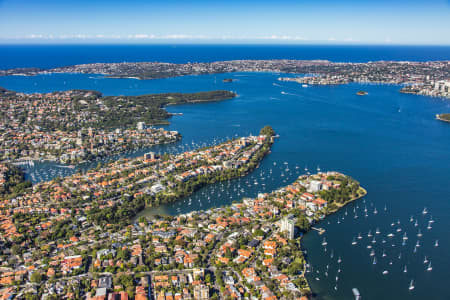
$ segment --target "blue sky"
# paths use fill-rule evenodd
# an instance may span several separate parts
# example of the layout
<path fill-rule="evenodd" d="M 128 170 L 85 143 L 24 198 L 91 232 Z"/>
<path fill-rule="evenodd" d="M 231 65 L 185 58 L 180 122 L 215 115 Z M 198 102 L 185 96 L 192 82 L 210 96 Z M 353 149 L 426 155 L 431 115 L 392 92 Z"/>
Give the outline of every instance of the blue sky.
<path fill-rule="evenodd" d="M 76 0 L 0 0 L 0 43 L 196 43 L 300 43 L 363 44 L 427 44 L 450 45 L 450 0 L 397 1 L 309 0 L 248 1 L 242 0 L 214 1 L 192 1 L 164 0 L 158 1 L 130 0 L 126 1 L 110 0 Z"/>

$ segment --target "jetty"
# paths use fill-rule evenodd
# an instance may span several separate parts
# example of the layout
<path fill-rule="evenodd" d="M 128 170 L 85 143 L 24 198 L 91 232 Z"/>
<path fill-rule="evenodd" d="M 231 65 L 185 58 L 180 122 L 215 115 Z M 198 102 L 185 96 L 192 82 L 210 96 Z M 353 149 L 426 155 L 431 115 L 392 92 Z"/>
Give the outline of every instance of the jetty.
<path fill-rule="evenodd" d="M 327 231 L 323 228 L 311 227 L 311 229 L 316 230 L 319 234 L 320 235 L 321 235 Z"/>

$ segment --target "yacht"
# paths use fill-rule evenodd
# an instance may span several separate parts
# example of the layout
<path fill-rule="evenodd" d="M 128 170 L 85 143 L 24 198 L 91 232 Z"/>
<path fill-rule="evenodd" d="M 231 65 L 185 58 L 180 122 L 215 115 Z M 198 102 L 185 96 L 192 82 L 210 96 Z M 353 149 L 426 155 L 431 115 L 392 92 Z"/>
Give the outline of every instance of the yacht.
<path fill-rule="evenodd" d="M 374 233 L 379 234 L 380 234 L 380 231 L 378 227 L 376 228 L 376 232 Z"/>
<path fill-rule="evenodd" d="M 425 255 L 424 262 L 424 264 L 428 263 L 429 261 Z"/>
<path fill-rule="evenodd" d="M 414 289 L 414 282 L 412 279 L 409 286 L 409 289 L 410 291 Z"/>
<path fill-rule="evenodd" d="M 374 265 L 377 264 L 376 257 L 374 257 L 373 262 Z"/>
<path fill-rule="evenodd" d="M 428 212 L 426 207 L 425 207 L 422 212 L 423 215 L 426 215 Z"/>
<path fill-rule="evenodd" d="M 408 239 L 407 234 L 406 232 L 405 232 L 402 239 L 405 240 L 407 240 Z"/>
<path fill-rule="evenodd" d="M 372 248 L 371 254 L 370 252 L 370 256 L 375 256 L 375 252 Z"/>
<path fill-rule="evenodd" d="M 356 245 L 357 243 L 355 238 L 353 238 L 352 245 Z"/>
<path fill-rule="evenodd" d="M 358 234 L 358 239 L 362 239 L 361 233 Z"/>
<path fill-rule="evenodd" d="M 439 240 L 436 240 L 434 246 L 437 247 L 439 246 L 438 241 Z"/>
<path fill-rule="evenodd" d="M 327 244 L 326 238 L 324 237 L 322 244 L 322 246 L 326 246 Z"/>
<path fill-rule="evenodd" d="M 418 237 L 422 237 L 422 234 L 419 228 L 417 235 Z"/>
<path fill-rule="evenodd" d="M 427 271 L 431 271 L 432 270 L 431 261 L 430 261 L 427 268 Z"/>
<path fill-rule="evenodd" d="M 407 266 L 405 264 L 403 271 L 405 273 L 407 273 Z"/>
<path fill-rule="evenodd" d="M 383 275 L 387 275 L 389 272 L 386 270 L 385 269 L 382 273 Z"/>

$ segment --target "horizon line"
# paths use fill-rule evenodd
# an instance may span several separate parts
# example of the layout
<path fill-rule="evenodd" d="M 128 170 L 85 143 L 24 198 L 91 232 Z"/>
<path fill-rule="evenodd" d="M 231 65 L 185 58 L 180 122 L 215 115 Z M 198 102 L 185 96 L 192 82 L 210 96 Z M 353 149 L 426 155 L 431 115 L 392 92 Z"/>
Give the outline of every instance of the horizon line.
<path fill-rule="evenodd" d="M 341 42 L 337 43 L 327 42 L 313 42 L 309 43 L 305 42 L 301 43 L 289 42 L 280 43 L 238 42 L 206 42 L 198 43 L 190 41 L 191 42 L 186 42 L 178 41 L 177 43 L 161 42 L 129 42 L 121 42 L 117 43 L 109 42 L 87 42 L 83 43 L 75 42 L 65 42 L 61 43 L 55 42 L 30 43 L 22 42 L 13 42 L 15 43 L 3 42 L 0 39 L 0 46 L 378 46 L 389 47 L 393 46 L 418 47 L 450 47 L 450 44 L 436 44 L 428 43 L 430 44 L 410 43 L 370 43 L 348 42 Z"/>

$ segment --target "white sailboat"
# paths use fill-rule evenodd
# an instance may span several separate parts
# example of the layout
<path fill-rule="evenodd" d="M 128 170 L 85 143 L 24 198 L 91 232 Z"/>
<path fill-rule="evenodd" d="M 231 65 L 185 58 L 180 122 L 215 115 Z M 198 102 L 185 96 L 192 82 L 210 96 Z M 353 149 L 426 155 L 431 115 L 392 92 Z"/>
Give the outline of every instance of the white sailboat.
<path fill-rule="evenodd" d="M 431 261 L 430 261 L 427 268 L 427 271 L 431 271 L 432 270 Z"/>
<path fill-rule="evenodd" d="M 409 289 L 410 291 L 414 289 L 414 282 L 412 279 L 409 286 Z"/>

